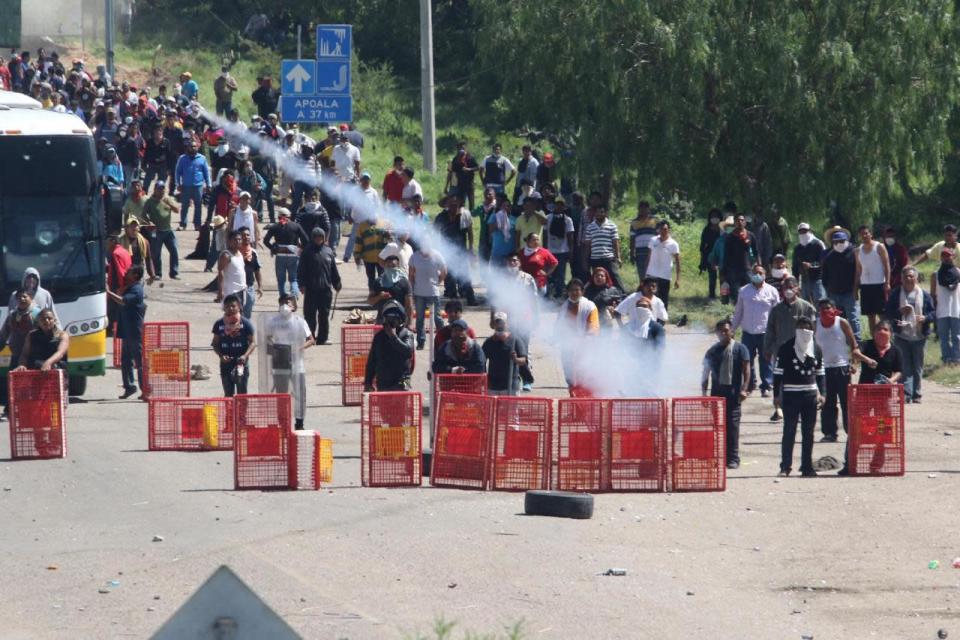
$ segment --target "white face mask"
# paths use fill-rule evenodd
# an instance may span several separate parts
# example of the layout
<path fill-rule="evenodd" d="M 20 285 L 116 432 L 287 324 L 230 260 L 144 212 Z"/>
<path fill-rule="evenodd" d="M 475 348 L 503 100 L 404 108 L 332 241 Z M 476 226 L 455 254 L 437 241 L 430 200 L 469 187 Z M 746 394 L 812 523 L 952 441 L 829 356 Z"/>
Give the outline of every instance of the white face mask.
<path fill-rule="evenodd" d="M 519 266 L 509 265 L 508 264 L 507 270 L 509 274 L 515 276 L 519 273 L 520 269 Z"/>
<path fill-rule="evenodd" d="M 792 289 L 785 289 L 783 292 L 783 296 L 785 300 L 792 300 L 794 299 L 796 294 L 794 290 Z"/>
<path fill-rule="evenodd" d="M 842 241 L 838 242 L 833 242 L 833 249 L 839 253 L 845 252 L 849 245 L 848 241 Z"/>
<path fill-rule="evenodd" d="M 279 309 L 279 313 L 283 316 L 287 316 L 291 315 L 293 311 L 291 307 L 288 305 L 282 305 Z"/>
<path fill-rule="evenodd" d="M 711 223 L 709 224 L 715 225 L 719 223 L 719 219 L 717 218 L 710 218 L 709 222 Z"/>
<path fill-rule="evenodd" d="M 775 279 L 780 279 L 786 274 L 786 270 L 782 268 L 771 268 L 771 276 Z"/>
<path fill-rule="evenodd" d="M 812 235 L 808 232 L 804 232 L 799 234 L 798 238 L 801 246 L 805 246 L 812 240 Z"/>
<path fill-rule="evenodd" d="M 652 319 L 652 314 L 651 310 L 645 307 L 638 307 L 636 310 L 636 315 L 638 324 L 642 326 L 648 322 Z"/>
<path fill-rule="evenodd" d="M 812 355 L 812 343 L 814 335 L 813 330 L 807 329 L 796 329 L 795 334 L 795 350 L 798 354 L 803 353 L 810 355 Z"/>
<path fill-rule="evenodd" d="M 894 237 L 887 237 L 883 240 L 887 246 L 892 246 L 895 244 L 896 240 Z"/>

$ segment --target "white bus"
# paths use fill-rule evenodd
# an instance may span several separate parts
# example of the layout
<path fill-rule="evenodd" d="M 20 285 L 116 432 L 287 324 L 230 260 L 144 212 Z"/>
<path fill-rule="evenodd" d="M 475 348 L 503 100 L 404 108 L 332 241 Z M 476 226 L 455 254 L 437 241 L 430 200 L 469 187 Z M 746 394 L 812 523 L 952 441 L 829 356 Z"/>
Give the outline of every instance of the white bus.
<path fill-rule="evenodd" d="M 87 126 L 74 115 L 43 110 L 39 102 L 20 94 L 0 90 L 0 321 L 6 318 L 9 295 L 20 286 L 25 268 L 34 267 L 39 271 L 42 286 L 52 293 L 61 325 L 70 335 L 68 358 L 71 395 L 82 395 L 86 387 L 86 376 L 105 374 L 106 308 L 103 203 L 101 195 L 93 134 Z M 10 366 L 9 348 L 0 353 L 0 373 Z"/>

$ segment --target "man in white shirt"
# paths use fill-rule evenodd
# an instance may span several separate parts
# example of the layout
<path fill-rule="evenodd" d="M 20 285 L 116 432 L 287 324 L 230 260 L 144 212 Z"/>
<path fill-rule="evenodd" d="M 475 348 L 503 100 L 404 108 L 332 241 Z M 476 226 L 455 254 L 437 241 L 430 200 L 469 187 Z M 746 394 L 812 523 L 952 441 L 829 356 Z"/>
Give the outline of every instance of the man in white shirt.
<path fill-rule="evenodd" d="M 508 159 L 502 155 L 502 148 L 499 143 L 495 143 L 492 148 L 492 154 L 486 157 L 480 167 L 480 174 L 485 188 L 492 187 L 497 194 L 504 194 L 506 187 L 509 183 L 516 175 L 516 169 Z"/>
<path fill-rule="evenodd" d="M 412 246 L 407 242 L 408 238 L 408 234 L 398 235 L 392 232 L 386 232 L 390 240 L 378 255 L 382 265 L 383 265 L 389 257 L 397 256 L 400 261 L 400 268 L 407 272 L 409 268 L 409 262 L 414 252 Z"/>
<path fill-rule="evenodd" d="M 332 150 L 332 159 L 334 164 L 335 170 L 341 181 L 354 182 L 360 174 L 361 160 L 360 150 L 349 142 L 346 132 L 340 132 L 339 137 L 339 144 Z"/>
<path fill-rule="evenodd" d="M 655 321 L 664 326 L 669 319 L 668 312 L 661 298 L 657 297 L 657 281 L 651 277 L 646 277 L 636 291 L 625 298 L 615 309 L 615 317 L 619 325 L 623 328 L 623 319 L 627 321 L 628 330 L 632 332 L 636 329 L 638 303 L 643 299 L 649 300 L 649 308 Z"/>
<path fill-rule="evenodd" d="M 670 223 L 664 220 L 659 223 L 658 236 L 650 240 L 649 247 L 649 256 L 647 266 L 645 271 L 646 277 L 651 277 L 656 280 L 658 293 L 663 302 L 664 306 L 668 308 L 672 272 L 675 265 L 676 273 L 673 288 L 678 290 L 681 271 L 680 252 L 679 244 L 670 235 Z"/>
<path fill-rule="evenodd" d="M 440 288 L 447 275 L 446 263 L 440 253 L 430 248 L 428 243 L 423 242 L 416 253 L 410 258 L 408 276 L 411 284 L 416 310 L 416 320 L 417 350 L 423 350 L 425 342 L 425 310 L 430 306 L 435 326 L 438 330 L 443 325 L 440 313 Z"/>
<path fill-rule="evenodd" d="M 404 186 L 402 192 L 402 198 L 404 201 L 408 201 L 412 200 L 414 196 L 419 196 L 422 200 L 423 194 L 421 186 L 414 178 L 415 173 L 412 168 L 407 167 L 403 169 L 402 175 L 401 177 L 404 183 Z"/>
<path fill-rule="evenodd" d="M 372 207 L 371 213 L 375 213 L 381 202 L 380 194 L 371 185 L 371 173 L 365 171 L 360 176 L 359 185 L 365 197 L 370 200 Z"/>
<path fill-rule="evenodd" d="M 544 234 L 546 238 L 545 247 L 557 258 L 558 266 L 551 275 L 550 280 L 553 297 L 563 297 L 566 281 L 566 269 L 571 257 L 571 249 L 574 245 L 575 226 L 572 217 L 568 214 L 565 200 L 561 197 L 557 197 L 554 203 L 555 207 L 553 212 L 548 215 L 544 230 Z"/>
<path fill-rule="evenodd" d="M 771 362 L 764 357 L 763 352 L 766 331 L 771 310 L 780 302 L 780 295 L 776 288 L 765 282 L 765 269 L 759 264 L 754 266 L 750 278 L 750 284 L 744 285 L 739 291 L 732 322 L 732 331 L 742 327 L 741 343 L 749 350 L 751 362 L 751 388 L 756 385 L 754 358 L 759 355 L 761 397 L 768 397 L 773 384 L 773 374 Z"/>

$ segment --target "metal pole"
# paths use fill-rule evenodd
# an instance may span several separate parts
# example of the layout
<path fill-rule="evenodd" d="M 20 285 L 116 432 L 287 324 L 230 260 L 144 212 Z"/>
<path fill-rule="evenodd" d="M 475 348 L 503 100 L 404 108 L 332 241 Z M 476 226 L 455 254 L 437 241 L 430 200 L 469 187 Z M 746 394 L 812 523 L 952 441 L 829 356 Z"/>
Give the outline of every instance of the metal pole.
<path fill-rule="evenodd" d="M 422 125 L 423 129 L 423 158 L 424 170 L 430 173 L 436 172 L 437 167 L 436 147 L 435 140 L 434 87 L 433 56 L 432 31 L 432 0 L 420 0 L 421 58 Z"/>
<path fill-rule="evenodd" d="M 297 28 L 297 60 L 302 59 L 302 44 L 301 40 L 302 36 L 302 25 L 298 23 Z"/>
<path fill-rule="evenodd" d="M 114 32 L 115 28 L 114 19 L 114 11 L 113 0 L 105 0 L 105 38 L 106 60 L 106 69 L 111 78 L 114 78 Z"/>

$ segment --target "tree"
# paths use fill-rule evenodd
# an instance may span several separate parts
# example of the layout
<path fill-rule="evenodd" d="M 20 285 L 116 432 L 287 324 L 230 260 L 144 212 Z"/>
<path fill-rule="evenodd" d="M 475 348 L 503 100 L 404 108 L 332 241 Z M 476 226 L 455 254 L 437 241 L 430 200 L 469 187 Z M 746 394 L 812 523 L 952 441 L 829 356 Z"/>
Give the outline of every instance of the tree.
<path fill-rule="evenodd" d="M 572 4 L 564 0 L 506 3 L 495 0 L 473 0 L 474 15 L 482 19 L 476 42 L 482 64 L 498 67 L 510 126 L 528 124 L 554 131 L 575 130 L 577 163 L 583 174 L 636 181 L 641 192 L 680 185 L 701 201 L 717 202 L 730 194 L 753 206 L 775 203 L 789 214 L 820 212 L 834 199 L 849 216 L 864 221 L 913 179 L 940 176 L 948 146 L 946 133 L 951 106 L 958 94 L 957 21 L 951 0 L 801 0 L 797 2 L 763 2 L 756 0 L 604 0 Z"/>

